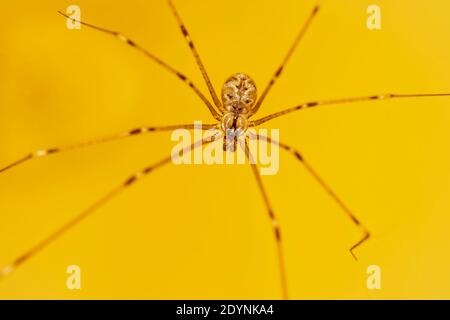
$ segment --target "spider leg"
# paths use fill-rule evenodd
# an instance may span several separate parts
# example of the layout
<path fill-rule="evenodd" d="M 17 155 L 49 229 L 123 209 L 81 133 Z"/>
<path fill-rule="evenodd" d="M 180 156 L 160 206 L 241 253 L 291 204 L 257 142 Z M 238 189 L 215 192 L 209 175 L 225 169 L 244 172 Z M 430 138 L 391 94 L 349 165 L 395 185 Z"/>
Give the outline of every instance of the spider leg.
<path fill-rule="evenodd" d="M 154 127 L 142 127 L 133 129 L 122 133 L 80 143 L 77 144 L 37 150 L 14 162 L 3 168 L 0 168 L 0 173 L 4 172 L 17 166 L 29 160 L 40 158 L 52 155 L 59 153 L 73 150 L 81 148 L 100 144 L 135 136 L 153 132 L 170 131 L 177 129 L 192 129 L 196 128 L 196 124 L 185 124 L 183 125 L 177 125 Z M 201 130 L 207 130 L 217 128 L 217 124 L 209 124 L 205 125 L 202 125 Z"/>
<path fill-rule="evenodd" d="M 285 67 L 298 45 L 301 40 L 309 28 L 314 18 L 317 14 L 319 10 L 319 5 L 316 5 L 312 11 L 308 19 L 303 26 L 300 31 L 282 62 L 272 77 L 269 83 L 261 95 L 255 106 L 251 112 L 250 116 L 254 114 L 258 111 L 264 100 L 267 95 L 275 83 L 281 75 Z"/>
<path fill-rule="evenodd" d="M 167 0 L 170 8 L 176 20 L 181 31 L 189 46 L 189 47 L 193 54 L 197 64 L 201 72 L 209 91 L 214 102 L 216 106 L 219 110 L 223 112 L 222 104 L 217 95 L 212 84 L 204 66 L 202 62 L 199 54 L 186 27 L 185 26 L 175 6 L 171 0 Z"/>
<path fill-rule="evenodd" d="M 437 97 L 450 96 L 450 93 L 439 93 L 437 94 L 384 94 L 367 96 L 348 98 L 317 101 L 313 101 L 301 104 L 297 106 L 274 113 L 254 121 L 250 121 L 249 126 L 253 127 L 287 114 L 300 110 L 319 106 L 328 105 L 332 105 L 367 101 L 384 100 L 398 98 L 409 98 L 432 97 Z"/>
<path fill-rule="evenodd" d="M 246 157 L 250 164 L 254 175 L 256 179 L 257 183 L 265 204 L 271 222 L 272 228 L 276 243 L 277 248 L 277 252 L 279 264 L 281 286 L 282 290 L 283 299 L 288 299 L 288 292 L 286 276 L 285 263 L 283 249 L 280 226 L 276 217 L 273 210 L 266 191 L 263 184 L 261 176 L 259 172 L 258 167 L 254 160 L 249 148 L 248 141 L 246 138 L 245 143 L 245 147 L 240 144 L 244 149 Z"/>
<path fill-rule="evenodd" d="M 65 17 L 81 24 L 88 27 L 107 34 L 114 36 L 126 44 L 141 52 L 149 58 L 170 72 L 175 75 L 193 90 L 197 94 L 207 107 L 212 115 L 216 120 L 220 120 L 221 118 L 218 112 L 204 95 L 188 77 L 182 73 L 178 71 L 168 64 L 142 47 L 132 40 L 126 36 L 119 32 L 111 30 L 96 26 L 92 24 L 81 21 L 75 19 L 70 17 L 64 13 L 60 11 L 58 13 Z"/>
<path fill-rule="evenodd" d="M 280 147 L 294 156 L 298 160 L 302 163 L 305 168 L 311 175 L 347 215 L 356 226 L 362 230 L 363 236 L 359 241 L 350 248 L 350 252 L 354 259 L 358 260 L 356 256 L 353 251 L 370 238 L 370 233 L 368 230 L 360 221 L 355 215 L 338 196 L 313 168 L 310 164 L 302 155 L 299 151 L 288 145 L 274 140 L 268 137 L 256 134 L 256 139 L 261 140 L 271 143 Z"/>
<path fill-rule="evenodd" d="M 143 178 L 155 170 L 169 163 L 174 157 L 178 157 L 185 153 L 195 149 L 205 144 L 213 142 L 220 138 L 220 134 L 217 134 L 198 141 L 180 150 L 180 152 L 167 157 L 131 175 L 119 185 L 89 207 L 84 211 L 74 217 L 74 218 L 37 244 L 14 260 L 12 263 L 0 270 L 0 280 L 8 275 L 27 261 L 63 235 L 68 231 L 73 228 L 92 214 L 99 208 L 117 196 L 125 190 L 135 184 L 139 180 Z"/>

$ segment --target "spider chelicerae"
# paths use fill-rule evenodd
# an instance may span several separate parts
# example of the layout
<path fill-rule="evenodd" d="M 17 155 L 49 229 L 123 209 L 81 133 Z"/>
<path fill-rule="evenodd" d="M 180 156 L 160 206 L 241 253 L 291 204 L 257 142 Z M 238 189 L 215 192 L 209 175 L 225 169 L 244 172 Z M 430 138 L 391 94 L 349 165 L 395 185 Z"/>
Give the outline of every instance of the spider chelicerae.
<path fill-rule="evenodd" d="M 416 94 L 401 94 L 389 93 L 338 99 L 320 100 L 308 102 L 253 120 L 253 116 L 257 113 L 271 89 L 282 74 L 285 67 L 303 37 L 319 12 L 320 6 L 316 5 L 312 10 L 307 20 L 303 25 L 285 57 L 258 98 L 255 82 L 247 75 L 243 73 L 237 73 L 231 76 L 223 85 L 221 99 L 217 95 L 190 35 L 172 1 L 167 0 L 169 6 L 202 74 L 212 99 L 213 103 L 207 98 L 189 78 L 120 32 L 109 30 L 92 24 L 77 20 L 64 13 L 58 12 L 72 21 L 115 37 L 129 46 L 139 51 L 149 58 L 174 75 L 191 88 L 209 110 L 216 123 L 202 125 L 201 130 L 216 129 L 216 134 L 202 139 L 181 150 L 180 155 L 191 151 L 207 143 L 212 143 L 223 139 L 223 148 L 227 151 L 235 151 L 237 146 L 236 131 L 240 135 L 247 132 L 247 128 L 254 128 L 271 120 L 303 109 L 329 105 L 400 98 L 450 96 L 450 93 Z M 249 139 L 264 140 L 290 153 L 297 159 L 351 220 L 362 232 L 362 238 L 350 248 L 351 255 L 357 260 L 354 250 L 371 237 L 369 231 L 346 205 L 318 174 L 298 150 L 289 145 L 259 134 L 249 132 L 241 146 L 249 162 L 265 204 L 277 246 L 281 289 L 283 298 L 288 298 L 288 290 L 285 269 L 281 231 L 262 181 L 258 166 L 253 160 L 249 144 Z M 131 175 L 119 185 L 74 218 L 17 258 L 10 264 L 0 270 L 0 279 L 6 276 L 94 212 L 101 206 L 123 191 L 158 168 L 171 162 L 173 156 L 169 156 Z M 121 133 L 73 145 L 37 150 L 1 169 L 0 173 L 4 172 L 30 160 L 49 156 L 55 154 L 80 148 L 153 132 L 181 129 L 196 129 L 196 125 L 192 124 L 143 127 L 134 129 Z M 235 136 L 229 140 L 230 131 Z"/>

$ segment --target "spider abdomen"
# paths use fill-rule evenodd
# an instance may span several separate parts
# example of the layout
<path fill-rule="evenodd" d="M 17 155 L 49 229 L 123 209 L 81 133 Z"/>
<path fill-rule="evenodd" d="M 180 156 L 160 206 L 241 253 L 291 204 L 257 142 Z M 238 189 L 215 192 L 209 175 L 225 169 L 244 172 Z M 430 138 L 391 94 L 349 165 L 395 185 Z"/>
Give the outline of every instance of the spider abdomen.
<path fill-rule="evenodd" d="M 245 115 L 249 113 L 256 104 L 257 95 L 257 91 L 256 86 L 253 80 L 247 75 L 243 73 L 237 73 L 228 78 L 224 84 L 222 90 L 222 99 L 223 105 L 227 111 L 232 113 Z"/>

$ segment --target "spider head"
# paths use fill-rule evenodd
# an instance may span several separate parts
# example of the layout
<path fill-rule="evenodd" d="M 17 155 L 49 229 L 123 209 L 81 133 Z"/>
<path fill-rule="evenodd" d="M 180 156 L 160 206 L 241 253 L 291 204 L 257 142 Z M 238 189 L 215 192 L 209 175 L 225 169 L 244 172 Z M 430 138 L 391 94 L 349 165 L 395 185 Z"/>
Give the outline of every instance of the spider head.
<path fill-rule="evenodd" d="M 222 90 L 222 102 L 224 107 L 227 111 L 231 113 L 245 115 L 250 113 L 256 103 L 257 97 L 257 91 L 256 86 L 254 82 L 248 75 L 241 73 L 237 73 L 228 78 L 224 84 Z"/>

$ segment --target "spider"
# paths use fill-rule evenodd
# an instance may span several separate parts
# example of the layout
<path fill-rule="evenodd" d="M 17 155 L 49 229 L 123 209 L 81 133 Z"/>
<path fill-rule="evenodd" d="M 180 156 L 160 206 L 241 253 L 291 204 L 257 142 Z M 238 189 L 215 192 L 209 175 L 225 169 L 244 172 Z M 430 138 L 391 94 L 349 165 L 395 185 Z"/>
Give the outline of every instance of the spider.
<path fill-rule="evenodd" d="M 270 91 L 282 74 L 285 67 L 305 34 L 312 24 L 320 9 L 319 5 L 315 5 L 284 58 L 258 99 L 256 86 L 251 77 L 243 73 L 237 73 L 228 78 L 222 87 L 221 100 L 217 95 L 204 66 L 195 45 L 172 0 L 166 0 L 172 13 L 194 57 L 206 84 L 213 103 L 208 99 L 188 77 L 142 47 L 124 34 L 75 19 L 62 12 L 57 11 L 63 16 L 87 27 L 115 37 L 127 45 L 142 53 L 182 81 L 200 98 L 216 121 L 215 123 L 203 125 L 202 130 L 215 129 L 215 134 L 197 141 L 181 150 L 177 157 L 205 144 L 217 142 L 222 138 L 224 150 L 234 152 L 237 146 L 237 139 L 229 139 L 229 133 L 246 133 L 248 128 L 253 128 L 279 117 L 304 109 L 330 105 L 392 99 L 449 96 L 450 93 L 412 94 L 401 94 L 389 93 L 338 99 L 310 101 L 255 120 L 251 119 L 259 110 Z M 299 151 L 290 145 L 261 135 L 248 132 L 249 134 L 239 146 L 243 149 L 251 167 L 267 211 L 276 244 L 281 292 L 283 299 L 289 299 L 284 259 L 281 229 L 265 188 L 257 165 L 254 161 L 249 145 L 249 138 L 266 141 L 290 153 L 297 159 L 351 220 L 360 229 L 362 236 L 349 250 L 354 259 L 359 260 L 353 251 L 370 238 L 370 232 L 349 208 L 328 185 Z M 0 279 L 5 277 L 60 237 L 92 214 L 101 206 L 157 169 L 171 162 L 171 155 L 132 174 L 116 187 L 65 224 L 0 270 Z M 1 169 L 0 173 L 4 172 L 28 161 L 75 149 L 154 132 L 197 128 L 192 124 L 141 127 L 117 134 L 77 144 L 37 150 Z"/>

